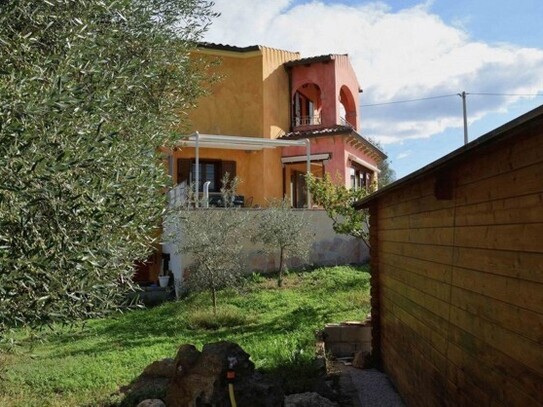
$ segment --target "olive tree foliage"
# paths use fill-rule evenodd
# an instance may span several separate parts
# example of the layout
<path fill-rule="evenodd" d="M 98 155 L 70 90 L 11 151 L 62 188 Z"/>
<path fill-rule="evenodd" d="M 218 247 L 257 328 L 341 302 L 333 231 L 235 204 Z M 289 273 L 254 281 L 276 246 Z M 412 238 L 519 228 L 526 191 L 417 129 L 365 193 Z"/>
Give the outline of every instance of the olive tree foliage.
<path fill-rule="evenodd" d="M 192 264 L 185 277 L 187 288 L 194 291 L 206 291 L 210 293 L 214 313 L 216 314 L 217 306 L 217 294 L 220 289 L 237 285 L 243 273 L 243 266 L 242 253 L 244 244 L 243 239 L 247 236 L 248 217 L 246 212 L 235 208 L 227 209 L 184 209 L 170 214 L 170 221 L 176 225 L 170 229 L 174 232 L 171 237 L 176 244 L 179 253 L 191 254 Z"/>
<path fill-rule="evenodd" d="M 293 210 L 287 200 L 283 200 L 271 201 L 269 207 L 262 209 L 259 213 L 257 220 L 254 234 L 252 240 L 263 244 L 267 253 L 279 253 L 279 264 L 277 282 L 278 286 L 281 287 L 284 273 L 287 268 L 287 260 L 295 257 L 306 260 L 309 254 L 314 237 L 311 231 L 307 226 L 311 223 L 305 212 Z"/>
<path fill-rule="evenodd" d="M 244 267 L 242 254 L 244 246 L 244 240 L 249 233 L 251 226 L 248 220 L 248 214 L 232 206 L 233 198 L 241 181 L 239 177 L 230 178 L 229 173 L 225 173 L 221 180 L 220 192 L 224 205 L 224 209 L 203 209 L 206 205 L 198 196 L 198 203 L 201 209 L 196 208 L 196 188 L 191 184 L 187 190 L 187 195 L 183 205 L 171 206 L 167 214 L 165 241 L 174 243 L 178 253 L 191 255 L 192 265 L 185 276 L 186 287 L 192 291 L 208 291 L 211 295 L 212 306 L 215 316 L 217 311 L 217 294 L 220 289 L 235 286 L 239 283 Z"/>
<path fill-rule="evenodd" d="M 67 322 L 99 315 L 117 308 L 130 284 L 133 260 L 145 258 L 156 236 L 165 202 L 161 191 L 168 181 L 156 148 L 174 141 L 172 129 L 181 127 L 184 111 L 192 105 L 201 92 L 202 73 L 187 56 L 213 18 L 212 2 L 201 0 L 12 0 L 0 2 L 0 332 L 12 326 L 49 324 L 56 321 Z"/>
<path fill-rule="evenodd" d="M 209 201 L 206 202 L 206 198 L 199 190 L 198 193 L 195 184 L 191 184 L 183 191 L 181 199 L 181 204 L 176 206 L 174 205 L 168 212 L 174 212 L 181 209 L 191 209 L 199 207 L 204 208 L 208 207 Z M 220 180 L 220 195 L 221 197 L 219 206 L 225 208 L 230 208 L 234 206 L 234 199 L 241 180 L 239 177 L 235 176 L 231 178 L 229 173 L 227 171 Z M 171 237 L 172 236 L 168 236 L 167 240 Z"/>
<path fill-rule="evenodd" d="M 380 172 L 377 182 L 369 186 L 369 188 L 347 188 L 342 180 L 338 179 L 334 182 L 328 173 L 322 178 L 318 178 L 310 174 L 306 179 L 309 190 L 315 203 L 323 207 L 333 222 L 333 228 L 337 233 L 350 235 L 360 239 L 369 247 L 369 214 L 367 210 L 357 210 L 353 208 L 353 203 L 362 199 L 378 188 L 381 188 L 395 181 L 396 175 L 387 158 L 378 164 Z M 383 150 L 381 144 L 374 139 L 370 139 L 371 143 Z"/>
<path fill-rule="evenodd" d="M 324 178 L 318 178 L 311 174 L 306 177 L 308 188 L 315 203 L 323 207 L 332 221 L 333 228 L 337 233 L 350 235 L 360 239 L 369 247 L 369 241 L 368 214 L 366 210 L 357 210 L 353 208 L 353 203 L 366 197 L 372 189 L 361 188 L 357 189 L 353 188 L 347 188 L 342 181 L 334 182 L 328 174 L 325 174 Z"/>
<path fill-rule="evenodd" d="M 381 188 L 395 181 L 396 179 L 396 173 L 392 166 L 392 162 L 387 158 L 379 162 L 378 167 L 380 171 L 378 178 L 378 187 Z M 381 143 L 375 139 L 370 137 L 369 141 L 376 146 L 381 150 L 384 151 L 383 147 Z"/>
<path fill-rule="evenodd" d="M 391 162 L 387 159 L 379 163 L 378 168 L 381 171 L 378 178 L 378 184 L 379 188 L 381 188 L 389 184 L 390 184 L 396 180 L 396 171 L 391 167 Z"/>
<path fill-rule="evenodd" d="M 227 208 L 228 207 L 232 207 L 234 204 L 234 199 L 241 180 L 239 177 L 235 176 L 232 178 L 230 178 L 230 173 L 226 172 L 220 180 L 221 184 L 220 192 L 222 197 L 223 207 Z"/>

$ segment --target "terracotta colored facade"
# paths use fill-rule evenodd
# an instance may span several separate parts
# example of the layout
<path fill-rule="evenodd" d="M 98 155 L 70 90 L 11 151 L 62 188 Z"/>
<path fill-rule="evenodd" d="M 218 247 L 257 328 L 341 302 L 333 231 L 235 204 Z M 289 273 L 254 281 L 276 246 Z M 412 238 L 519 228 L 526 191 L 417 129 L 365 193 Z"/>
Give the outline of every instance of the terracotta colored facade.
<path fill-rule="evenodd" d="M 193 56 L 218 61 L 216 72 L 221 79 L 210 85 L 210 94 L 200 99 L 197 108 L 188 114 L 192 130 L 204 134 L 286 140 L 311 139 L 311 171 L 318 176 L 328 173 L 334 178 L 338 176 L 347 186 L 371 182 L 378 175 L 377 165 L 387 156 L 357 132 L 360 126 L 358 101 L 359 85 L 347 55 L 330 55 L 301 59 L 299 53 L 259 46 L 237 47 L 204 43 Z M 199 148 L 201 182 L 211 180 L 210 193 L 217 193 L 221 175 L 227 171 L 238 176 L 242 182 L 237 192 L 244 197 L 245 206 L 264 206 L 268 199 L 288 197 L 295 208 L 304 206 L 305 198 L 306 147 L 279 147 L 252 151 L 223 148 Z M 172 153 L 171 169 L 175 184 L 190 183 L 194 180 L 195 147 L 182 146 Z"/>

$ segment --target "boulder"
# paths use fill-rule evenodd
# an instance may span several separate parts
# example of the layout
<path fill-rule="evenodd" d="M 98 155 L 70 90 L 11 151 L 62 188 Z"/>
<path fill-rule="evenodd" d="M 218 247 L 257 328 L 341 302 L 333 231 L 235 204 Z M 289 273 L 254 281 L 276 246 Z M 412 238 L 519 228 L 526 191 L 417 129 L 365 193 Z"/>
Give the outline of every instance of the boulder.
<path fill-rule="evenodd" d="M 250 361 L 249 356 L 238 344 L 224 341 L 205 345 L 200 353 L 193 345 L 183 345 L 179 348 L 174 362 L 175 368 L 174 375 L 168 386 L 165 399 L 166 407 L 185 407 L 230 406 L 228 383 L 226 375 L 230 365 L 236 373 L 233 384 L 237 407 L 282 407 L 284 398 L 284 394 L 277 382 L 255 371 L 254 364 Z"/>
<path fill-rule="evenodd" d="M 144 369 L 142 375 L 146 376 L 170 378 L 174 376 L 175 370 L 175 364 L 173 358 L 166 358 L 161 360 L 153 362 Z"/>
<path fill-rule="evenodd" d="M 139 407 L 166 407 L 166 406 L 162 400 L 158 399 L 148 399 L 141 402 L 136 406 Z"/>
<path fill-rule="evenodd" d="M 136 405 L 139 407 L 138 402 L 146 402 L 149 400 L 157 400 L 164 397 L 169 384 L 172 379 L 175 372 L 175 368 L 174 359 L 169 358 L 158 361 L 155 361 L 146 367 L 140 376 L 139 376 L 128 385 L 121 387 L 120 392 L 125 395 L 125 399 L 122 405 L 132 406 Z"/>

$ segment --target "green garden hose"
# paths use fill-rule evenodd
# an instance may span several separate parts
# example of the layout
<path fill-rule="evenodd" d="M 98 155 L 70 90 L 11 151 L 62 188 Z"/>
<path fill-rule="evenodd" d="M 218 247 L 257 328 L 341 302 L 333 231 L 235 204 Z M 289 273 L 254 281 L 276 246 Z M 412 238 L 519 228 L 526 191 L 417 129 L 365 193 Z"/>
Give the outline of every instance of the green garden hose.
<path fill-rule="evenodd" d="M 237 407 L 237 406 L 234 393 L 234 388 L 233 383 L 229 383 L 228 386 L 230 399 L 231 405 L 231 407 Z"/>

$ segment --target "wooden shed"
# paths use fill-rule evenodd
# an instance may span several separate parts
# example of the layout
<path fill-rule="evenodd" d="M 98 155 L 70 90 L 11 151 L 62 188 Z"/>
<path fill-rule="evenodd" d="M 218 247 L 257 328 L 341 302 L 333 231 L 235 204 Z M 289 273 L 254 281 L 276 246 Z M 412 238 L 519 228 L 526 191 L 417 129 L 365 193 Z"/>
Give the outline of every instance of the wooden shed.
<path fill-rule="evenodd" d="M 386 187 L 354 205 L 358 208 L 369 208 L 371 249 L 373 346 L 377 359 L 409 406 L 543 406 L 543 105 L 415 172 Z"/>

